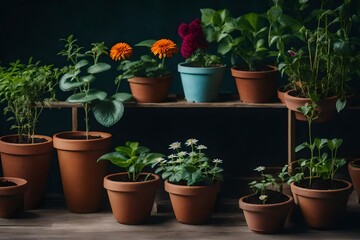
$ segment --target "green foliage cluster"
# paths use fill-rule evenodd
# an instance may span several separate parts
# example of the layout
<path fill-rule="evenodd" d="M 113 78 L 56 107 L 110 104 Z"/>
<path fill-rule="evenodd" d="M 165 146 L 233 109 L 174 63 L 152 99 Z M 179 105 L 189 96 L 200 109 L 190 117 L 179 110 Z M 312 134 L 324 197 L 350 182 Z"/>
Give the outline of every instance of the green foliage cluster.
<path fill-rule="evenodd" d="M 56 89 L 58 82 L 58 77 L 62 74 L 62 70 L 55 68 L 51 65 L 43 65 L 39 62 L 33 62 L 33 58 L 30 58 L 27 63 L 21 63 L 20 60 L 10 63 L 10 67 L 0 67 L 0 96 L 1 102 L 6 102 L 7 105 L 4 109 L 4 114 L 9 114 L 13 115 L 6 120 L 10 121 L 14 121 L 14 123 L 11 127 L 11 129 L 16 129 L 18 136 L 18 141 L 21 143 L 33 143 L 37 123 L 42 112 L 44 105 L 51 101 L 56 101 L 55 97 Z"/>
<path fill-rule="evenodd" d="M 91 84 L 96 80 L 96 76 L 101 73 L 107 71 L 112 67 L 109 64 L 99 61 L 100 56 L 107 54 L 107 48 L 104 44 L 104 42 L 92 43 L 92 47 L 89 51 L 84 51 L 84 48 L 77 44 L 77 39 L 74 39 L 73 35 L 71 35 L 66 39 L 61 39 L 65 44 L 64 49 L 58 55 L 65 56 L 71 65 L 64 67 L 65 73 L 61 78 L 59 84 L 61 90 L 66 91 L 72 91 L 75 93 L 68 97 L 67 101 L 73 103 L 80 103 L 83 105 L 85 112 L 85 118 L 86 132 L 87 138 L 89 131 L 89 112 L 92 111 L 97 121 L 101 124 L 108 127 L 114 124 L 120 120 L 124 111 L 123 101 L 127 101 L 131 98 L 131 94 L 122 93 L 118 93 L 108 97 L 107 93 L 101 90 L 91 88 Z"/>
<path fill-rule="evenodd" d="M 128 174 L 128 179 L 132 181 L 138 181 L 139 177 L 143 171 L 144 168 L 149 165 L 163 160 L 164 155 L 159 153 L 151 153 L 147 147 L 141 146 L 140 147 L 139 142 L 133 142 L 127 141 L 124 146 L 119 146 L 115 148 L 115 152 L 108 153 L 100 157 L 97 161 L 107 160 L 120 167 L 125 169 Z"/>
<path fill-rule="evenodd" d="M 211 160 L 202 150 L 207 149 L 204 145 L 197 145 L 198 139 L 189 139 L 184 143 L 192 150 L 188 152 L 186 151 L 180 151 L 181 147 L 181 142 L 176 142 L 170 145 L 170 149 L 174 149 L 175 153 L 168 156 L 168 160 L 159 161 L 154 163 L 152 167 L 159 166 L 154 173 L 158 173 L 162 172 L 162 179 L 168 179 L 172 183 L 181 184 L 189 186 L 210 185 L 218 181 L 222 181 L 223 177 L 221 173 L 224 170 L 218 165 L 222 163 L 222 160 L 218 159 Z"/>

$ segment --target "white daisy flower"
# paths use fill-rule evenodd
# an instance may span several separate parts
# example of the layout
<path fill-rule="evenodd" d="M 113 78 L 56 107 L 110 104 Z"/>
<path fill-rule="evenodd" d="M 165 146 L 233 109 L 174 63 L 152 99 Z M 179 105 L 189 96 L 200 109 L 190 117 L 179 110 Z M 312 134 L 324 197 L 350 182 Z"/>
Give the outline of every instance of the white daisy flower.
<path fill-rule="evenodd" d="M 196 147 L 197 150 L 201 150 L 206 149 L 208 148 L 204 145 L 200 145 Z"/>
<path fill-rule="evenodd" d="M 264 166 L 260 166 L 254 169 L 254 170 L 258 172 L 261 172 L 265 170 L 265 167 Z"/>
<path fill-rule="evenodd" d="M 187 145 L 185 146 L 196 145 L 198 141 L 198 140 L 194 138 L 190 138 L 192 139 L 188 139 L 185 144 Z"/>
<path fill-rule="evenodd" d="M 163 157 L 159 157 L 154 160 L 159 163 L 166 161 Z"/>
<path fill-rule="evenodd" d="M 214 158 L 213 163 L 222 163 L 222 160 L 220 159 L 215 159 Z"/>
<path fill-rule="evenodd" d="M 175 150 L 180 148 L 181 147 L 181 143 L 179 142 L 175 142 L 169 145 L 169 149 L 171 149 Z"/>
<path fill-rule="evenodd" d="M 167 157 L 170 159 L 172 159 L 178 157 L 174 154 L 172 154 Z"/>
<path fill-rule="evenodd" d="M 260 195 L 259 198 L 259 200 L 264 201 L 266 201 L 268 197 L 267 195 Z"/>

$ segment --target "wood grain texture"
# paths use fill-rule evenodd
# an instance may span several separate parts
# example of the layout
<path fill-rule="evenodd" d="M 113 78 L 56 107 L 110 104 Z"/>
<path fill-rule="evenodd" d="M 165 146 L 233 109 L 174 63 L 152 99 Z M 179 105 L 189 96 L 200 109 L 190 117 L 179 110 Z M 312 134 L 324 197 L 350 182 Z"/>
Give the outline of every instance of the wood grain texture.
<path fill-rule="evenodd" d="M 66 208 L 63 201 L 48 200 L 42 209 L 27 211 L 15 219 L 0 219 L 0 239 L 17 239 L 21 240 L 32 239 L 85 239 L 89 240 L 96 239 L 145 239 L 195 239 L 199 240 L 226 239 L 320 239 L 359 239 L 360 235 L 360 205 L 353 203 L 353 200 L 349 203 L 346 215 L 342 224 L 338 229 L 329 231 L 323 231 L 309 229 L 301 220 L 288 221 L 283 232 L 276 235 L 261 235 L 253 233 L 248 229 L 243 215 L 237 206 L 237 200 L 228 201 L 228 204 L 234 204 L 232 211 L 216 211 L 208 224 L 204 225 L 187 225 L 177 222 L 172 212 L 170 211 L 162 213 L 153 213 L 149 220 L 144 225 L 123 225 L 116 222 L 109 208 L 106 206 L 102 212 L 90 214 L 77 214 L 69 212 Z"/>

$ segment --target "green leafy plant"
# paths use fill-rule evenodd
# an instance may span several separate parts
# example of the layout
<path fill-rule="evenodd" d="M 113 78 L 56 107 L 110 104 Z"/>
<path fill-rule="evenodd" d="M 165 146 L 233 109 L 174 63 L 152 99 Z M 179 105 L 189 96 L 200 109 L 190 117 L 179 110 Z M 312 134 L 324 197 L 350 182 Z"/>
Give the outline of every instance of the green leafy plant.
<path fill-rule="evenodd" d="M 165 58 L 171 58 L 178 50 L 176 44 L 172 41 L 168 39 L 161 39 L 159 40 L 145 40 L 135 45 L 135 46 L 146 47 L 150 49 L 153 55 L 159 57 L 159 60 L 153 58 L 149 55 L 142 55 L 139 60 L 127 60 L 133 54 L 133 50 L 129 44 L 122 42 L 115 44 L 111 49 L 110 57 L 115 61 L 123 59 L 119 65 L 118 69 L 121 73 L 117 76 L 115 80 L 115 84 L 117 84 L 117 91 L 122 80 L 137 77 L 160 77 L 169 75 L 171 73 L 168 69 L 165 64 Z"/>
<path fill-rule="evenodd" d="M 265 15 L 253 12 L 240 16 L 236 18 L 232 17 L 228 9 L 216 10 L 208 8 L 205 8 L 201 10 L 202 15 L 201 19 L 207 41 L 218 43 L 218 52 L 223 55 L 230 54 L 231 56 L 231 64 L 240 68 L 251 71 L 262 70 L 266 69 L 269 60 L 273 53 L 268 49 L 267 38 L 269 25 Z"/>
<path fill-rule="evenodd" d="M 296 170 L 300 171 L 291 177 L 289 182 L 293 181 L 298 182 L 305 178 L 308 179 L 308 185 L 311 189 L 315 179 L 333 180 L 336 172 L 339 168 L 346 164 L 346 160 L 342 158 L 338 158 L 337 154 L 339 148 L 342 144 L 344 140 L 335 138 L 333 139 L 326 139 L 314 138 L 313 140 L 312 133 L 312 121 L 318 117 L 318 113 L 316 109 L 316 103 L 306 104 L 298 109 L 307 117 L 308 127 L 309 140 L 299 145 L 295 148 L 295 152 L 298 152 L 304 149 L 308 149 L 310 151 L 310 155 L 308 159 L 302 158 L 297 161 L 299 168 Z"/>
<path fill-rule="evenodd" d="M 66 91 L 75 91 L 66 101 L 72 103 L 82 103 L 85 113 L 85 117 L 86 137 L 89 138 L 89 112 L 92 111 L 97 121 L 101 124 L 108 127 L 119 121 L 123 115 L 124 109 L 123 102 L 131 98 L 130 94 L 123 93 L 121 94 L 115 94 L 109 98 L 108 97 L 106 92 L 97 89 L 91 88 L 91 84 L 95 81 L 96 77 L 95 76 L 112 68 L 109 64 L 99 61 L 99 58 L 106 53 L 107 48 L 104 44 L 104 42 L 92 43 L 92 47 L 89 51 L 84 51 L 84 48 L 77 44 L 78 39 L 74 39 L 73 35 L 71 35 L 66 39 L 61 39 L 65 44 L 65 48 L 58 54 L 65 57 L 71 64 L 63 69 L 67 72 L 61 77 L 59 84 L 61 90 Z"/>
<path fill-rule="evenodd" d="M 269 198 L 267 194 L 267 190 L 270 188 L 274 188 L 276 186 L 280 186 L 277 190 L 281 193 L 283 193 L 283 184 L 287 181 L 289 177 L 288 170 L 288 165 L 285 165 L 282 169 L 282 171 L 277 175 L 279 176 L 275 177 L 273 175 L 265 173 L 265 168 L 264 166 L 260 166 L 254 169 L 256 171 L 260 173 L 261 175 L 261 181 L 256 181 L 256 180 L 249 183 L 249 186 L 255 195 L 258 195 L 259 200 L 263 203 L 261 204 L 266 204 L 266 203 Z"/>
<path fill-rule="evenodd" d="M 169 149 L 175 150 L 175 154 L 168 155 L 168 159 L 153 163 L 152 167 L 159 166 L 154 173 L 158 173 L 162 172 L 162 178 L 167 179 L 172 183 L 189 186 L 210 185 L 218 181 L 222 181 L 223 177 L 221 173 L 223 170 L 219 165 L 223 161 L 219 159 L 214 159 L 212 160 L 202 151 L 208 148 L 203 145 L 198 145 L 198 140 L 193 138 L 188 140 L 184 143 L 192 150 L 188 152 L 181 150 L 181 142 L 175 142 L 169 145 Z"/>
<path fill-rule="evenodd" d="M 4 114 L 9 114 L 13 115 L 6 120 L 10 121 L 14 121 L 14 123 L 11 127 L 11 129 L 16 129 L 19 143 L 34 143 L 35 137 L 36 127 L 43 109 L 43 107 L 51 101 L 55 101 L 55 95 L 56 91 L 55 87 L 58 83 L 57 80 L 62 71 L 50 65 L 41 65 L 40 62 L 33 62 L 33 58 L 30 58 L 27 63 L 23 63 L 19 60 L 11 63 L 9 67 L 0 67 L 0 94 L 1 102 L 5 102 L 8 104 L 4 109 Z"/>
<path fill-rule="evenodd" d="M 164 155 L 160 153 L 151 153 L 147 147 L 141 146 L 140 147 L 139 142 L 135 142 L 127 141 L 125 146 L 119 146 L 115 148 L 115 152 L 108 153 L 100 157 L 97 161 L 107 160 L 120 167 L 126 169 L 128 176 L 129 181 L 138 181 L 139 177 L 143 171 L 143 169 L 147 166 L 164 160 Z M 146 180 L 150 174 L 144 179 Z"/>
<path fill-rule="evenodd" d="M 356 75 L 355 66 L 359 66 L 360 62 L 360 40 L 359 35 L 354 26 L 359 23 L 359 3 L 351 0 L 346 0 L 337 2 L 322 0 L 323 1 L 295 0 L 286 1 L 280 0 L 273 0 L 274 5 L 268 10 L 268 18 L 271 24 L 271 29 L 269 35 L 269 41 L 270 45 L 276 45 L 278 52 L 279 69 L 283 75 L 286 75 L 299 96 L 309 98 L 314 102 L 318 102 L 320 99 L 331 96 L 338 96 L 337 107 L 338 112 L 346 106 L 346 96 L 351 93 L 349 88 L 348 81 Z"/>

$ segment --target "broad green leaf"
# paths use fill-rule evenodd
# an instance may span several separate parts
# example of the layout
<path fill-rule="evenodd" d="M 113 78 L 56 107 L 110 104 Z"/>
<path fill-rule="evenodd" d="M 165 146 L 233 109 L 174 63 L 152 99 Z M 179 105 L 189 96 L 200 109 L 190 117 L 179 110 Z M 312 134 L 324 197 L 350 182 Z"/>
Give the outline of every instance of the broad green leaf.
<path fill-rule="evenodd" d="M 83 59 L 82 60 L 78 62 L 75 66 L 76 71 L 77 70 L 80 69 L 80 68 L 85 66 L 89 64 L 89 62 L 87 60 Z"/>
<path fill-rule="evenodd" d="M 84 82 L 78 82 L 75 78 L 80 72 L 79 70 L 73 73 L 67 73 L 62 76 L 59 82 L 59 86 L 62 91 L 69 91 L 74 89 L 85 84 Z"/>
<path fill-rule="evenodd" d="M 98 162 L 102 160 L 108 160 L 112 162 L 114 164 L 120 167 L 125 168 L 129 167 L 131 163 L 131 159 L 127 158 L 126 156 L 121 153 L 117 152 L 113 152 L 106 154 L 100 157 L 97 161 Z"/>
<path fill-rule="evenodd" d="M 134 45 L 137 46 L 142 46 L 146 47 L 151 48 L 152 46 L 156 41 L 156 40 L 151 39 L 149 40 L 145 40 L 140 42 Z"/>
<path fill-rule="evenodd" d="M 201 21 L 204 25 L 205 26 L 211 25 L 212 23 L 213 15 L 214 15 L 216 11 L 214 9 L 206 8 L 202 8 L 204 9 L 200 9 L 201 15 L 202 13 L 201 17 Z"/>
<path fill-rule="evenodd" d="M 103 72 L 108 70 L 112 67 L 109 64 L 100 62 L 101 63 L 98 63 L 89 67 L 87 70 L 88 73 L 93 74 Z"/>
<path fill-rule="evenodd" d="M 118 100 L 110 100 L 106 99 L 101 101 L 97 101 L 93 107 L 92 108 L 93 113 L 97 121 L 104 126 L 109 127 L 113 125 L 119 121 L 122 117 L 124 112 L 124 106 L 122 102 Z"/>
<path fill-rule="evenodd" d="M 123 146 L 119 146 L 115 148 L 116 151 L 121 153 L 125 154 L 130 157 L 132 153 L 132 149 L 128 147 Z"/>
<path fill-rule="evenodd" d="M 80 81 L 84 83 L 89 83 L 94 81 L 95 79 L 96 78 L 92 75 L 88 75 L 80 77 Z"/>
<path fill-rule="evenodd" d="M 106 92 L 101 91 L 93 89 L 92 89 L 87 92 L 89 93 L 84 93 L 82 92 L 71 95 L 67 100 L 68 102 L 75 103 L 83 103 L 90 102 L 94 100 L 103 100 L 105 99 L 107 95 Z M 114 101 L 116 101 L 115 99 Z M 93 110 L 94 112 L 94 109 Z"/>
<path fill-rule="evenodd" d="M 345 108 L 347 102 L 345 98 L 339 98 L 338 100 L 337 98 L 336 105 L 337 112 L 339 112 Z"/>
<path fill-rule="evenodd" d="M 112 98 L 118 100 L 122 102 L 126 102 L 131 101 L 133 100 L 133 96 L 131 94 L 122 92 L 121 93 L 117 93 L 112 96 Z"/>

